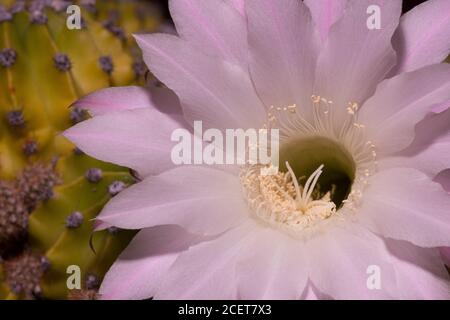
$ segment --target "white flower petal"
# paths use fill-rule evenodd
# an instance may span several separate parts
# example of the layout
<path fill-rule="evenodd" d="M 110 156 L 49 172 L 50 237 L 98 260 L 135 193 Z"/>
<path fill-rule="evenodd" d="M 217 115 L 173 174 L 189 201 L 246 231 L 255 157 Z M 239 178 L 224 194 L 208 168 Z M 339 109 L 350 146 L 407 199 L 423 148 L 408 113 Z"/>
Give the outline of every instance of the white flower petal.
<path fill-rule="evenodd" d="M 183 38 L 194 44 L 203 51 L 216 55 L 223 59 L 243 66 L 247 65 L 247 37 L 245 20 L 239 13 L 222 0 L 170 0 L 169 5 L 171 16 L 175 24 L 178 34 Z"/>
<path fill-rule="evenodd" d="M 406 148 L 413 140 L 415 135 L 414 129 L 415 125 L 423 119 L 430 112 L 433 105 L 450 99 L 450 65 L 444 64 L 429 66 L 409 73 L 405 73 L 384 81 L 379 85 L 376 92 L 362 107 L 359 113 L 359 122 L 365 124 L 368 137 L 375 144 L 379 154 L 388 155 Z"/>
<path fill-rule="evenodd" d="M 64 136 L 73 142 L 84 152 L 96 158 L 106 161 L 129 167 L 136 170 L 143 176 L 158 173 L 175 166 L 171 160 L 171 151 L 176 142 L 171 141 L 172 132 L 176 129 L 185 127 L 184 119 L 177 115 L 170 116 L 152 108 L 141 108 L 103 114 L 82 122 L 64 132 Z"/>
<path fill-rule="evenodd" d="M 450 246 L 450 198 L 438 183 L 431 181 L 429 177 L 417 170 L 410 168 L 395 168 L 387 170 L 382 170 L 370 178 L 370 183 L 364 191 L 361 206 L 358 210 L 358 220 L 365 224 L 376 233 L 386 237 L 408 241 L 418 246 L 429 247 Z"/>
<path fill-rule="evenodd" d="M 450 2 L 447 0 L 429 0 L 417 6 L 402 16 L 399 26 L 393 37 L 393 44 L 398 56 L 398 64 L 392 72 L 392 75 L 415 70 L 428 65 L 442 62 L 450 54 Z"/>
<path fill-rule="evenodd" d="M 162 34 L 136 36 L 137 41 L 143 51 L 144 59 L 152 72 L 164 83 L 176 93 L 180 99 L 186 120 L 192 125 L 194 120 L 202 120 L 205 127 L 209 127 L 221 129 L 228 128 L 261 128 L 265 120 L 265 110 L 254 89 L 248 73 L 238 66 L 204 54 L 187 42 L 174 36 Z"/>
<path fill-rule="evenodd" d="M 148 177 L 139 183 L 127 188 L 112 199 L 105 207 L 97 219 L 111 225 L 127 229 L 137 229 L 166 224 L 175 224 L 183 227 L 190 232 L 202 234 L 215 234 L 220 233 L 240 222 L 241 219 L 246 217 L 247 207 L 242 196 L 238 177 L 213 168 L 196 166 L 180 166 L 164 172 L 157 176 Z"/>
<path fill-rule="evenodd" d="M 99 291 L 102 299 L 110 300 L 131 299 L 147 299 L 152 297 L 155 293 L 161 280 L 180 253 L 186 250 L 192 245 L 200 241 L 200 237 L 188 233 L 178 226 L 159 226 L 152 228 L 144 229 L 139 232 L 124 251 L 114 263 L 106 274 Z"/>

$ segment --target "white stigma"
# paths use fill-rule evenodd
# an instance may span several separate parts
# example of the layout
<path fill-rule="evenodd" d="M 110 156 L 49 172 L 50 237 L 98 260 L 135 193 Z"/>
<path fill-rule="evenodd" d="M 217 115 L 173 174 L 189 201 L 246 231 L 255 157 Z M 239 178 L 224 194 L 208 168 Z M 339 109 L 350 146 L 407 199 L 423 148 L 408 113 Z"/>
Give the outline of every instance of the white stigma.
<path fill-rule="evenodd" d="M 287 173 L 279 172 L 273 175 L 260 175 L 260 169 L 256 166 L 250 166 L 241 172 L 241 181 L 243 189 L 250 207 L 256 216 L 265 222 L 280 228 L 285 228 L 291 231 L 299 231 L 317 224 L 319 221 L 327 219 L 336 213 L 336 205 L 331 200 L 331 194 L 329 192 L 315 200 L 313 194 L 314 190 L 318 194 L 316 188 L 318 180 L 323 171 L 324 165 L 320 165 L 309 177 L 303 186 L 299 185 L 296 175 L 290 166 L 286 161 Z"/>
<path fill-rule="evenodd" d="M 296 192 L 296 196 L 295 200 L 298 205 L 298 208 L 305 212 L 307 210 L 311 195 L 316 185 L 319 178 L 323 171 L 322 170 L 324 166 L 323 164 L 311 174 L 304 186 L 302 192 L 301 190 L 294 172 L 286 160 L 286 166 L 293 182 L 295 187 Z"/>

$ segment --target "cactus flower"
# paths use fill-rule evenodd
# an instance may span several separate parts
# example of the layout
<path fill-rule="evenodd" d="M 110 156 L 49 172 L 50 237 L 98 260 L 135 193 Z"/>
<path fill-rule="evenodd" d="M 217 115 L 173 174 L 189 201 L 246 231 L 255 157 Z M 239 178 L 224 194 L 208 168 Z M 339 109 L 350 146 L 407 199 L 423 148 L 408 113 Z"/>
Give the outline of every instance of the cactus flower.
<path fill-rule="evenodd" d="M 450 110 L 444 106 L 450 101 L 450 65 L 442 62 L 450 52 L 450 1 L 430 0 L 416 7 L 401 17 L 401 0 L 225 0 L 172 0 L 169 4 L 178 35 L 157 34 L 136 36 L 148 68 L 165 86 L 145 88 L 123 87 L 104 89 L 81 99 L 76 105 L 87 109 L 93 117 L 65 131 L 65 135 L 86 154 L 133 169 L 141 181 L 112 198 L 97 218 L 97 229 L 117 228 L 141 230 L 106 274 L 100 289 L 103 299 L 326 299 L 450 299 L 449 277 L 439 250 L 450 245 L 450 196 L 434 178 L 450 166 Z M 261 175 L 258 165 L 235 166 L 175 165 L 171 160 L 171 134 L 178 128 L 192 128 L 193 121 L 200 121 L 209 129 L 277 127 L 280 133 L 280 171 L 270 175 Z M 379 9 L 379 27 L 369 24 L 374 6 Z"/>

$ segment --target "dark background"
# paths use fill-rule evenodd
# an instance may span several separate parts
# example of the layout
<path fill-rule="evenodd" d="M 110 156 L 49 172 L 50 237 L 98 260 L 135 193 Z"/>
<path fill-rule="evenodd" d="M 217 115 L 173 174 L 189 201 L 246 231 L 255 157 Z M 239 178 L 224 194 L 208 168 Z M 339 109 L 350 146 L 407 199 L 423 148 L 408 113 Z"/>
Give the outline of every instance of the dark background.
<path fill-rule="evenodd" d="M 425 2 L 425 0 L 403 0 L 403 7 L 402 9 L 403 13 L 407 12 L 408 11 L 417 5 L 421 3 Z"/>

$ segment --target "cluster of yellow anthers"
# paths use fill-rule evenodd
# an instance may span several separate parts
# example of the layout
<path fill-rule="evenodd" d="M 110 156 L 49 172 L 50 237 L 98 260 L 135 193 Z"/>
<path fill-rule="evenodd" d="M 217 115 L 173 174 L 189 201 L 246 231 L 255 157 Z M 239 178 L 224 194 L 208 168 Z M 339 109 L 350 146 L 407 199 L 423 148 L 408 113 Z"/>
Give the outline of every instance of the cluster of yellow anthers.
<path fill-rule="evenodd" d="M 336 207 L 330 198 L 330 191 L 318 199 L 314 199 L 313 193 L 323 168 L 323 164 L 308 178 L 304 186 L 300 186 L 294 172 L 286 161 L 288 172 L 277 172 L 276 174 L 266 175 L 261 174 L 260 166 L 251 166 L 242 171 L 240 176 L 242 185 L 250 208 L 256 216 L 266 222 L 300 230 L 311 226 L 318 221 L 326 219 L 336 213 Z"/>
<path fill-rule="evenodd" d="M 296 108 L 297 108 L 296 104 L 295 104 L 284 107 L 276 107 L 272 105 L 270 106 L 268 111 L 267 114 L 267 123 L 264 123 L 263 126 L 264 129 L 269 128 L 278 121 L 278 120 L 275 114 L 275 111 L 281 112 L 282 111 L 286 111 L 292 114 L 296 114 Z"/>

